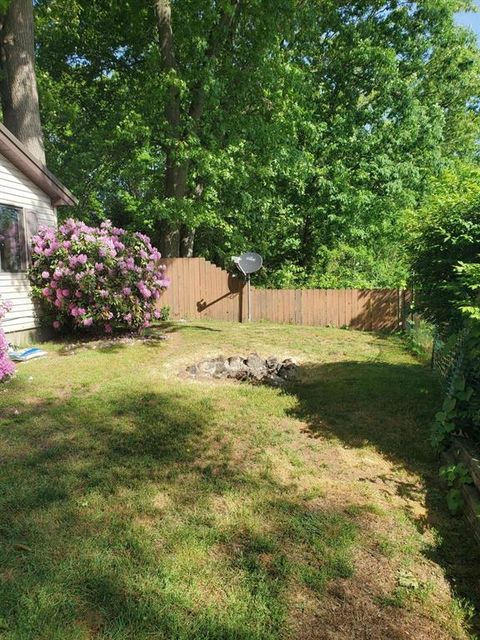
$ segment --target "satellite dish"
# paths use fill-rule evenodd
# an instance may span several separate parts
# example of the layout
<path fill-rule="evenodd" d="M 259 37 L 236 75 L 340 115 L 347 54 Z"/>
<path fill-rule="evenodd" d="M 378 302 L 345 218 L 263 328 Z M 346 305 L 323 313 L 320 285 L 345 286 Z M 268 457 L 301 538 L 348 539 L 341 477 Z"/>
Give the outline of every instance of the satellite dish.
<path fill-rule="evenodd" d="M 247 252 L 239 256 L 235 261 L 240 270 L 246 275 L 257 272 L 259 270 L 260 270 L 263 264 L 263 260 L 262 256 L 254 252 Z"/>
<path fill-rule="evenodd" d="M 239 256 L 232 256 L 232 260 L 236 264 L 238 268 L 246 277 L 248 296 L 248 321 L 252 321 L 252 306 L 250 280 L 250 274 L 257 272 L 263 266 L 263 260 L 262 256 L 254 252 L 246 252 Z"/>

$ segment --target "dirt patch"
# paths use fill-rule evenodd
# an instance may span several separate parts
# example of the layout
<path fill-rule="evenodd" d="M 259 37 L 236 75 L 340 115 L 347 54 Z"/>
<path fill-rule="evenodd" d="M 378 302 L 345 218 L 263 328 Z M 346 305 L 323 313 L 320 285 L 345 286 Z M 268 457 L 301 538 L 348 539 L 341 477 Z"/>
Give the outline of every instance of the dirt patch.
<path fill-rule="evenodd" d="M 387 604 L 396 587 L 396 579 L 389 562 L 384 558 L 362 552 L 357 554 L 355 562 L 355 574 L 352 578 L 333 581 L 328 585 L 326 593 L 318 598 L 305 589 L 296 590 L 291 600 L 291 614 L 289 622 L 293 637 L 298 640 L 449 640 L 466 636 L 453 634 L 442 625 L 442 619 L 433 620 L 424 615 L 416 605 L 414 596 L 403 607 Z M 442 596 L 437 592 L 435 598 Z"/>

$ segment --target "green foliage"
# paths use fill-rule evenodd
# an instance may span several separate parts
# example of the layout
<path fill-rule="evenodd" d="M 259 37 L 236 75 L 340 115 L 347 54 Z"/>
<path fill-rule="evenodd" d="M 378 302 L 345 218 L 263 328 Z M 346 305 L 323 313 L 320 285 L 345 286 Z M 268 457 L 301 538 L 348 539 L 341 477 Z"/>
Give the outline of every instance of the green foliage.
<path fill-rule="evenodd" d="M 465 433 L 478 439 L 480 423 L 478 419 L 478 412 L 472 407 L 472 401 L 475 391 L 474 387 L 468 382 L 471 375 L 471 369 L 467 366 L 465 368 L 468 373 L 461 372 L 454 380 L 451 393 L 445 397 L 441 411 L 437 412 L 432 433 L 432 444 L 438 449 L 449 443 L 451 435 L 456 432 Z M 465 344 L 468 353 L 468 340 Z"/>
<path fill-rule="evenodd" d="M 461 260 L 456 268 L 460 281 L 469 294 L 460 306 L 460 311 L 468 318 L 475 323 L 480 320 L 480 262 L 466 263 Z M 475 354 L 480 356 L 480 352 Z M 480 258 L 480 255 L 476 257 Z"/>
<path fill-rule="evenodd" d="M 432 438 L 435 446 L 440 446 L 448 444 L 450 435 L 457 430 L 480 443 L 480 300 L 478 294 L 480 287 L 480 263 L 474 263 L 460 263 L 454 270 L 458 277 L 451 282 L 451 290 L 455 292 L 458 310 L 454 310 L 455 318 L 460 313 L 463 317 L 462 337 L 460 348 L 460 353 L 456 356 L 457 361 L 450 374 L 452 378 L 450 388 L 441 411 L 437 413 Z M 457 335 L 453 334 L 448 342 L 453 343 L 457 341 Z"/>
<path fill-rule="evenodd" d="M 462 487 L 466 484 L 470 484 L 473 482 L 469 471 L 463 463 L 442 466 L 440 470 L 440 476 L 446 483 L 448 487 L 447 498 L 447 504 L 450 511 L 454 516 L 460 511 L 464 504 L 462 493 Z"/>
<path fill-rule="evenodd" d="M 424 361 L 430 361 L 432 352 L 434 336 L 434 330 L 431 324 L 417 316 L 413 321 L 407 319 L 404 336 L 404 341 L 407 347 L 415 356 Z"/>
<path fill-rule="evenodd" d="M 477 257 L 480 245 L 480 166 L 473 164 L 457 164 L 454 170 L 447 171 L 434 183 L 431 194 L 417 217 L 417 221 L 412 230 L 414 238 L 411 249 L 413 272 L 413 282 L 416 292 L 416 305 L 423 316 L 440 326 L 449 325 L 455 327 L 461 326 L 463 322 L 461 309 L 474 291 L 458 273 L 458 267 L 461 261 L 469 263 L 474 261 Z"/>
<path fill-rule="evenodd" d="M 455 2 L 444 0 L 426 3 L 368 0 L 298 3 L 293 0 L 249 0 L 241 5 L 238 24 L 227 40 L 221 38 L 221 56 L 209 57 L 209 43 L 220 31 L 222 13 L 231 3 L 196 0 L 171 3 L 178 72 L 168 75 L 161 70 L 152 8 L 148 1 L 112 3 L 108 0 L 39 0 L 36 6 L 39 85 L 50 165 L 81 199 L 76 215 L 90 222 L 109 216 L 116 224 L 149 232 L 157 243 L 165 220 L 197 231 L 195 252 L 223 265 L 242 250 L 255 249 L 264 255 L 266 267 L 257 283 L 278 286 L 401 286 L 407 278 L 408 261 L 402 247 L 406 229 L 404 211 L 417 208 L 432 177 L 454 157 L 470 156 L 479 130 L 475 102 L 478 85 L 479 56 L 473 35 L 454 25 Z M 189 164 L 186 198 L 165 199 L 164 184 L 166 154 L 173 146 L 177 160 Z M 182 132 L 174 139 L 164 116 L 165 100 L 172 83 L 181 91 Z M 201 88 L 205 112 L 197 124 L 188 115 L 189 105 Z"/>
<path fill-rule="evenodd" d="M 169 305 L 164 305 L 160 308 L 159 313 L 159 317 L 157 318 L 161 321 L 168 321 L 170 318 L 171 313 L 171 309 Z"/>

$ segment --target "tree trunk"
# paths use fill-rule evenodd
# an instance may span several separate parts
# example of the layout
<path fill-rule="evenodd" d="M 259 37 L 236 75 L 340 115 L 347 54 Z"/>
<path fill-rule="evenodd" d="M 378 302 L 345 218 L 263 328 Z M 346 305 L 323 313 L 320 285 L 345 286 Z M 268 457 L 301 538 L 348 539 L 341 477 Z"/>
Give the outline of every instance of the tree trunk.
<path fill-rule="evenodd" d="M 185 258 L 189 258 L 193 257 L 193 253 L 195 236 L 195 229 L 188 228 L 186 225 L 182 225 L 180 232 L 180 256 Z"/>
<path fill-rule="evenodd" d="M 39 102 L 35 68 L 33 0 L 11 0 L 7 13 L 0 18 L 1 56 L 0 60 L 2 73 L 0 88 L 4 124 L 26 147 L 38 160 L 45 164 L 45 156 L 39 108 Z"/>
<path fill-rule="evenodd" d="M 170 131 L 170 139 L 166 147 L 165 198 L 184 198 L 186 194 L 187 176 L 188 167 L 179 165 L 175 157 L 175 148 L 181 136 L 181 100 L 179 90 L 175 83 L 171 81 L 169 86 L 165 108 L 165 115 Z M 170 0 L 153 0 L 159 38 L 159 49 L 164 70 L 170 74 L 175 74 L 178 69 L 175 53 L 171 15 L 171 9 Z M 178 257 L 180 253 L 180 225 L 169 224 L 164 221 L 159 224 L 163 234 L 160 240 L 160 250 L 165 257 Z"/>
<path fill-rule="evenodd" d="M 158 244 L 160 252 L 163 257 L 178 257 L 180 253 L 180 230 L 179 225 L 169 223 L 165 221 L 161 221 L 158 227 Z"/>
<path fill-rule="evenodd" d="M 187 124 L 190 119 L 197 128 L 205 109 L 205 91 L 201 72 L 197 82 L 191 87 L 189 108 L 182 114 L 181 95 L 174 78 L 179 72 L 179 66 L 176 56 L 171 11 L 171 0 L 152 0 L 156 19 L 156 24 L 159 38 L 158 45 L 164 72 L 169 75 L 170 84 L 168 90 L 165 108 L 165 115 L 169 128 L 170 138 L 165 147 L 166 160 L 165 183 L 165 196 L 169 198 L 182 199 L 187 197 L 188 178 L 191 163 L 187 160 L 178 160 L 177 151 L 187 132 Z M 221 14 L 217 25 L 208 35 L 208 44 L 205 56 L 205 65 L 218 56 L 226 42 L 233 37 L 238 18 L 241 0 L 230 0 L 230 5 Z M 184 225 L 176 227 L 162 222 L 159 226 L 165 229 L 168 237 L 162 239 L 164 257 L 175 257 L 181 254 L 184 257 L 192 257 L 195 232 Z"/>

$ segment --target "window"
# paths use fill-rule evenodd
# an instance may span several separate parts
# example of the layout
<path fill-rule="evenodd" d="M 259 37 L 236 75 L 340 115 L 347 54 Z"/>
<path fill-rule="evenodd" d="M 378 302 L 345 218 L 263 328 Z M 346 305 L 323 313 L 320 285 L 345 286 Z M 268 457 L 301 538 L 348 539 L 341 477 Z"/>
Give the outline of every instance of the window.
<path fill-rule="evenodd" d="M 18 272 L 26 269 L 26 245 L 23 221 L 23 210 L 12 206 L 0 204 L 0 272 Z"/>

